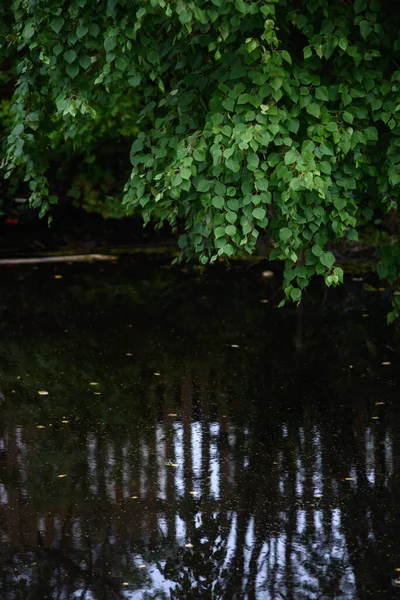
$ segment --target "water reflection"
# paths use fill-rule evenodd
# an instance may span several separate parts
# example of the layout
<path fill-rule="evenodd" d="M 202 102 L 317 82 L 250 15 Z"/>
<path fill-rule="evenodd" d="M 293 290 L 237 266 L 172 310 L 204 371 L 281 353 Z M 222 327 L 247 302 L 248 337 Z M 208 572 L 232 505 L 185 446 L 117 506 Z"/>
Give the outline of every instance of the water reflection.
<path fill-rule="evenodd" d="M 22 279 L 14 294 L 30 291 L 30 304 L 22 318 L 6 288 L 0 351 L 2 406 L 0 429 L 0 588 L 2 599 L 144 599 L 148 598 L 249 600 L 390 598 L 396 590 L 396 557 L 399 551 L 399 417 L 395 396 L 396 370 L 381 367 L 389 335 L 392 355 L 397 343 L 394 333 L 381 332 L 381 324 L 360 327 L 355 314 L 343 316 L 333 302 L 328 315 L 318 317 L 313 309 L 302 316 L 303 351 L 299 354 L 297 314 L 286 316 L 264 308 L 249 292 L 253 282 L 242 274 L 239 285 L 248 291 L 237 293 L 233 307 L 224 306 L 224 319 L 208 309 L 222 300 L 220 281 L 180 280 L 181 276 L 157 272 L 130 283 L 119 273 L 119 288 L 105 276 L 76 272 L 61 290 L 68 302 L 60 314 L 59 296 L 50 285 L 33 289 L 31 279 Z M 50 271 L 46 270 L 34 281 L 48 281 Z M 39 389 L 49 389 L 49 397 L 37 396 Z M 233 278 L 223 285 L 235 286 Z"/>

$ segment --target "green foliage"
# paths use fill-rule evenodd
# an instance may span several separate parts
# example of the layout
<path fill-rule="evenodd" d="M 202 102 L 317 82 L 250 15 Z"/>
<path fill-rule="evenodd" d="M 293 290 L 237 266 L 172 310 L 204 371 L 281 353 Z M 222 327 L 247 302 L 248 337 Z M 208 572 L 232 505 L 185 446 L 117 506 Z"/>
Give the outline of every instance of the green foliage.
<path fill-rule="evenodd" d="M 124 114 L 136 113 L 130 157 L 132 170 L 125 187 L 124 204 L 128 212 L 140 211 L 146 224 L 151 218 L 183 232 L 179 241 L 183 256 L 199 256 L 202 263 L 254 251 L 259 233 L 266 230 L 275 247 L 270 257 L 285 261 L 284 287 L 286 296 L 298 302 L 312 275 L 322 275 L 328 286 L 337 285 L 344 277 L 327 245 L 338 240 L 356 241 L 358 231 L 377 211 L 396 210 L 400 173 L 400 73 L 399 14 L 377 0 L 356 0 L 354 4 L 313 0 L 300 6 L 291 0 L 265 2 L 213 0 L 181 2 L 112 0 L 59 2 L 14 0 L 10 8 L 9 31 L 1 30 L 1 49 L 18 54 L 17 81 L 11 110 L 13 119 L 3 165 L 6 179 L 16 169 L 22 169 L 31 191 L 31 204 L 45 214 L 52 199 L 47 176 L 52 151 L 65 143 L 84 149 L 99 127 L 114 126 L 104 118 L 104 112 L 124 98 Z"/>

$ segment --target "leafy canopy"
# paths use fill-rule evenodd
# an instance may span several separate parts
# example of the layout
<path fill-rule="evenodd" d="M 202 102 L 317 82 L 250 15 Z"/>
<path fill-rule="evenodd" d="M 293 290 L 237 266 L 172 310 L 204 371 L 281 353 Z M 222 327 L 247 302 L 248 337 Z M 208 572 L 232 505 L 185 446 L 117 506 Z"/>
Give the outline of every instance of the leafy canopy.
<path fill-rule="evenodd" d="M 6 178 L 16 169 L 22 170 L 31 190 L 31 202 L 44 214 L 53 198 L 49 192 L 48 166 L 55 137 L 73 141 L 75 147 L 84 147 L 90 128 L 97 129 L 102 108 L 124 96 L 139 103 L 137 126 L 130 153 L 132 171 L 125 188 L 124 203 L 128 212 L 140 210 L 146 224 L 150 219 L 185 229 L 179 241 L 184 255 L 198 255 L 202 263 L 254 251 L 259 233 L 265 230 L 274 242 L 273 258 L 285 260 L 285 295 L 298 302 L 312 274 L 323 275 L 328 286 L 338 284 L 344 276 L 327 244 L 338 239 L 357 240 L 359 230 L 378 211 L 396 210 L 400 171 L 400 37 L 400 12 L 391 10 L 389 1 L 359 0 L 348 2 L 277 0 L 195 0 L 191 1 L 77 0 L 13 0 L 0 31 L 1 52 L 16 55 L 18 79 L 12 103 L 12 123 L 3 165 Z M 398 244 L 382 252 L 381 276 L 396 282 L 400 258 Z"/>

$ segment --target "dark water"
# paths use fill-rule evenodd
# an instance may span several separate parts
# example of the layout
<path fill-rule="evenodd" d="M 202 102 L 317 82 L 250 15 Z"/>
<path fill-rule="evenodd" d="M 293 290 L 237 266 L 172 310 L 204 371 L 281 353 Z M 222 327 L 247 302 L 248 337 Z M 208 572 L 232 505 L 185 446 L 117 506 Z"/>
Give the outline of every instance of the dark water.
<path fill-rule="evenodd" d="M 400 573 L 400 411 L 398 362 L 399 336 L 385 325 L 386 291 L 373 291 L 362 281 L 349 280 L 347 287 L 324 296 L 318 287 L 310 292 L 306 307 L 276 310 L 278 281 L 261 277 L 261 266 L 239 266 L 227 272 L 217 267 L 208 273 L 178 271 L 159 263 L 138 261 L 109 266 L 98 265 L 1 269 L 0 299 L 0 599 L 100 600 L 185 599 L 264 600 L 397 598 Z"/>

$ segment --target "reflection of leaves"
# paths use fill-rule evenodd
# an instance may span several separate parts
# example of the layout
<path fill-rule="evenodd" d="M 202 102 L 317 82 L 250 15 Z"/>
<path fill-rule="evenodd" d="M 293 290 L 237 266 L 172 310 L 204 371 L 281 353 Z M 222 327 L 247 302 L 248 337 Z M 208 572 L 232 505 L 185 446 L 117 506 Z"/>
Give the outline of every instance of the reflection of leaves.
<path fill-rule="evenodd" d="M 85 589 L 94 600 L 106 598 L 110 600 L 118 600 L 122 598 L 118 579 L 112 575 L 111 571 L 105 572 L 103 564 L 99 560 L 86 562 L 86 555 L 82 551 L 66 549 L 62 551 L 53 548 L 36 550 L 25 548 L 27 549 L 19 549 L 0 564 L 0 591 L 2 600 L 35 600 L 39 598 L 55 598 L 60 596 L 60 590 L 65 589 L 66 586 L 73 589 Z M 132 589 L 138 589 L 137 583 Z"/>
<path fill-rule="evenodd" d="M 183 600 L 189 598 L 196 600 L 200 600 L 206 597 L 215 600 L 222 599 L 224 587 L 223 583 L 226 573 L 223 567 L 227 546 L 227 540 L 224 528 L 225 517 L 220 513 L 214 516 L 208 516 L 203 513 L 201 524 L 193 528 L 191 532 L 191 543 L 175 549 L 167 560 L 164 567 L 159 565 L 160 570 L 166 578 L 176 582 L 176 586 L 171 592 L 171 600 Z"/>

